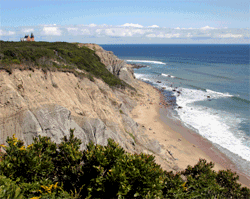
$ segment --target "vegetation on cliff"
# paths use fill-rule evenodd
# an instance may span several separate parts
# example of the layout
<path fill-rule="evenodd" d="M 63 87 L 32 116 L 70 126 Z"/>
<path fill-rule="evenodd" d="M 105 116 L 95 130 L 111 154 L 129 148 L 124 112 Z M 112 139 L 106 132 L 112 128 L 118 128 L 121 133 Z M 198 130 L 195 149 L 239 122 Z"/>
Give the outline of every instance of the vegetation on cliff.
<path fill-rule="evenodd" d="M 74 137 L 73 130 L 71 130 L 69 138 L 65 137 L 59 145 L 55 144 L 47 137 L 34 138 L 33 144 L 25 147 L 22 141 L 17 139 L 15 136 L 7 139 L 8 146 L 2 145 L 6 153 L 1 154 L 0 171 L 0 198 L 89 198 L 250 198 L 250 190 L 237 183 L 238 176 L 229 170 L 216 172 L 212 170 L 214 164 L 201 159 L 194 167 L 189 166 L 186 170 L 175 174 L 172 172 L 163 171 L 160 166 L 155 163 L 154 156 L 143 154 L 134 154 L 127 153 L 117 144 L 109 138 L 107 146 L 95 145 L 92 142 L 87 145 L 87 150 L 83 151 L 79 151 L 81 141 Z"/>
<path fill-rule="evenodd" d="M 10 74 L 13 68 L 26 69 L 42 68 L 46 73 L 48 69 L 49 70 L 56 70 L 72 72 L 78 76 L 85 76 L 94 81 L 93 76 L 100 78 L 110 86 L 122 87 L 123 89 L 126 84 L 121 80 L 112 74 L 106 69 L 105 65 L 100 62 L 100 58 L 96 55 L 94 51 L 84 46 L 79 48 L 77 44 L 62 42 L 52 42 L 54 43 L 46 42 L 8 42 L 0 41 L 0 69 L 6 69 Z M 74 69 L 80 69 L 85 71 L 87 73 L 83 74 L 78 72 Z"/>

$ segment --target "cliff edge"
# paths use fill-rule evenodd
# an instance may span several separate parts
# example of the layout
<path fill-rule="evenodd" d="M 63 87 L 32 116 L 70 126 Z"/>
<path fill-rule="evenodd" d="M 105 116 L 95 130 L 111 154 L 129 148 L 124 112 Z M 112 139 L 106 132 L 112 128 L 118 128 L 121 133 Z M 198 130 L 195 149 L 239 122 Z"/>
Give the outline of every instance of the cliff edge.
<path fill-rule="evenodd" d="M 34 137 L 43 136 L 47 136 L 57 143 L 60 143 L 62 137 L 69 134 L 71 129 L 75 129 L 74 133 L 76 137 L 80 138 L 82 142 L 81 149 L 86 149 L 86 145 L 92 140 L 96 144 L 107 145 L 107 138 L 112 138 L 128 152 L 135 153 L 142 153 L 154 154 L 158 163 L 164 168 L 169 170 L 175 167 L 174 161 L 168 158 L 162 147 L 157 140 L 151 139 L 144 133 L 145 129 L 144 126 L 137 123 L 132 119 L 131 113 L 132 109 L 140 103 L 145 102 L 152 96 L 148 96 L 142 88 L 146 87 L 154 91 L 156 96 L 160 94 L 150 86 L 135 79 L 132 68 L 123 61 L 119 59 L 111 52 L 106 51 L 96 44 L 78 44 L 79 48 L 86 47 L 92 50 L 98 56 L 100 60 L 111 73 L 131 86 L 123 88 L 109 86 L 103 79 L 95 76 L 91 78 L 84 76 L 77 77 L 72 70 L 76 71 L 79 74 L 89 74 L 87 70 L 72 67 L 69 71 L 49 70 L 45 72 L 40 68 L 35 68 L 31 70 L 20 70 L 20 66 L 26 66 L 23 64 L 15 65 L 9 74 L 6 70 L 0 70 L 0 144 L 5 144 L 6 138 L 14 134 L 20 139 L 24 140 L 26 146 L 31 144 Z M 63 56 L 59 50 L 54 50 L 54 53 L 59 52 L 56 56 L 62 56 L 59 59 L 63 60 Z M 59 66 L 59 61 L 51 60 L 57 62 Z"/>

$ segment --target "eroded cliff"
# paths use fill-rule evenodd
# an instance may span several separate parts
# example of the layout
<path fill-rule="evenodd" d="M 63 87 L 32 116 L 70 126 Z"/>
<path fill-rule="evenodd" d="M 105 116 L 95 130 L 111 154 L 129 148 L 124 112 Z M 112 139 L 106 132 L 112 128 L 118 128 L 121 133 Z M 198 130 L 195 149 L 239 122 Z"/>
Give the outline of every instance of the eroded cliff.
<path fill-rule="evenodd" d="M 173 161 L 168 160 L 161 146 L 157 140 L 151 140 L 144 133 L 144 128 L 133 120 L 130 115 L 130 111 L 135 107 L 140 100 L 147 100 L 148 96 L 140 89 L 142 84 L 135 79 L 131 67 L 111 53 L 104 50 L 99 45 L 90 44 L 86 44 L 86 46 L 94 50 L 109 71 L 132 86 L 135 90 L 128 87 L 124 89 L 118 88 L 112 88 L 99 78 L 94 78 L 94 82 L 86 77 L 80 78 L 69 72 L 49 71 L 45 73 L 38 68 L 33 71 L 27 70 L 21 71 L 16 69 L 10 74 L 3 70 L 0 71 L 0 143 L 4 144 L 6 140 L 7 136 L 15 135 L 24 141 L 26 145 L 30 144 L 35 136 L 48 136 L 57 143 L 60 143 L 62 136 L 69 135 L 70 129 L 75 129 L 75 135 L 82 140 L 81 149 L 85 149 L 90 140 L 97 144 L 106 145 L 108 138 L 112 138 L 122 146 L 127 151 L 133 153 L 138 153 L 142 152 L 156 155 L 160 163 L 167 169 L 174 167 Z M 78 73 L 85 72 L 77 69 Z"/>

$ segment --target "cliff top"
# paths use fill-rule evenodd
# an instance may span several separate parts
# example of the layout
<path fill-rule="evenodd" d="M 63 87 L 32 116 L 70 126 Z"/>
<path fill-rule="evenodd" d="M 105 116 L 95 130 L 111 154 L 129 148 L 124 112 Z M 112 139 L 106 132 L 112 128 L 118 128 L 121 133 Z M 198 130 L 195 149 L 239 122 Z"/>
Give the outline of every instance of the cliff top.
<path fill-rule="evenodd" d="M 50 70 L 54 71 L 56 70 L 72 72 L 77 75 L 79 75 L 78 69 L 82 70 L 86 73 L 81 73 L 80 75 L 84 75 L 88 77 L 93 80 L 93 76 L 101 79 L 110 86 L 112 86 L 124 88 L 127 84 L 111 73 L 110 73 L 106 67 L 101 61 L 99 56 L 94 51 L 87 47 L 83 46 L 79 47 L 77 44 L 62 42 L 38 42 L 32 43 L 12 42 L 8 42 L 0 41 L 1 48 L 0 51 L 0 69 L 3 69 L 11 73 L 12 69 L 16 68 L 23 69 L 41 68 L 45 71 Z"/>

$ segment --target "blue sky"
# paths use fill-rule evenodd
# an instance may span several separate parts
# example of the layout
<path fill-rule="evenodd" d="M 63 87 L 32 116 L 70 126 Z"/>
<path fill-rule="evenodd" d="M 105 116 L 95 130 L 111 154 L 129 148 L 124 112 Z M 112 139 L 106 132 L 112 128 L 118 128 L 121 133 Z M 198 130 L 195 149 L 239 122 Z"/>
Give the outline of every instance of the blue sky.
<path fill-rule="evenodd" d="M 90 1 L 64 0 L 2 0 L 1 3 L 1 25 L 0 36 L 2 40 L 10 40 L 18 41 L 26 34 L 33 32 L 37 41 L 62 41 L 106 44 L 104 43 L 249 43 L 249 1 L 245 0 L 181 0 L 163 0 L 159 1 L 145 0 L 88 0 Z"/>

